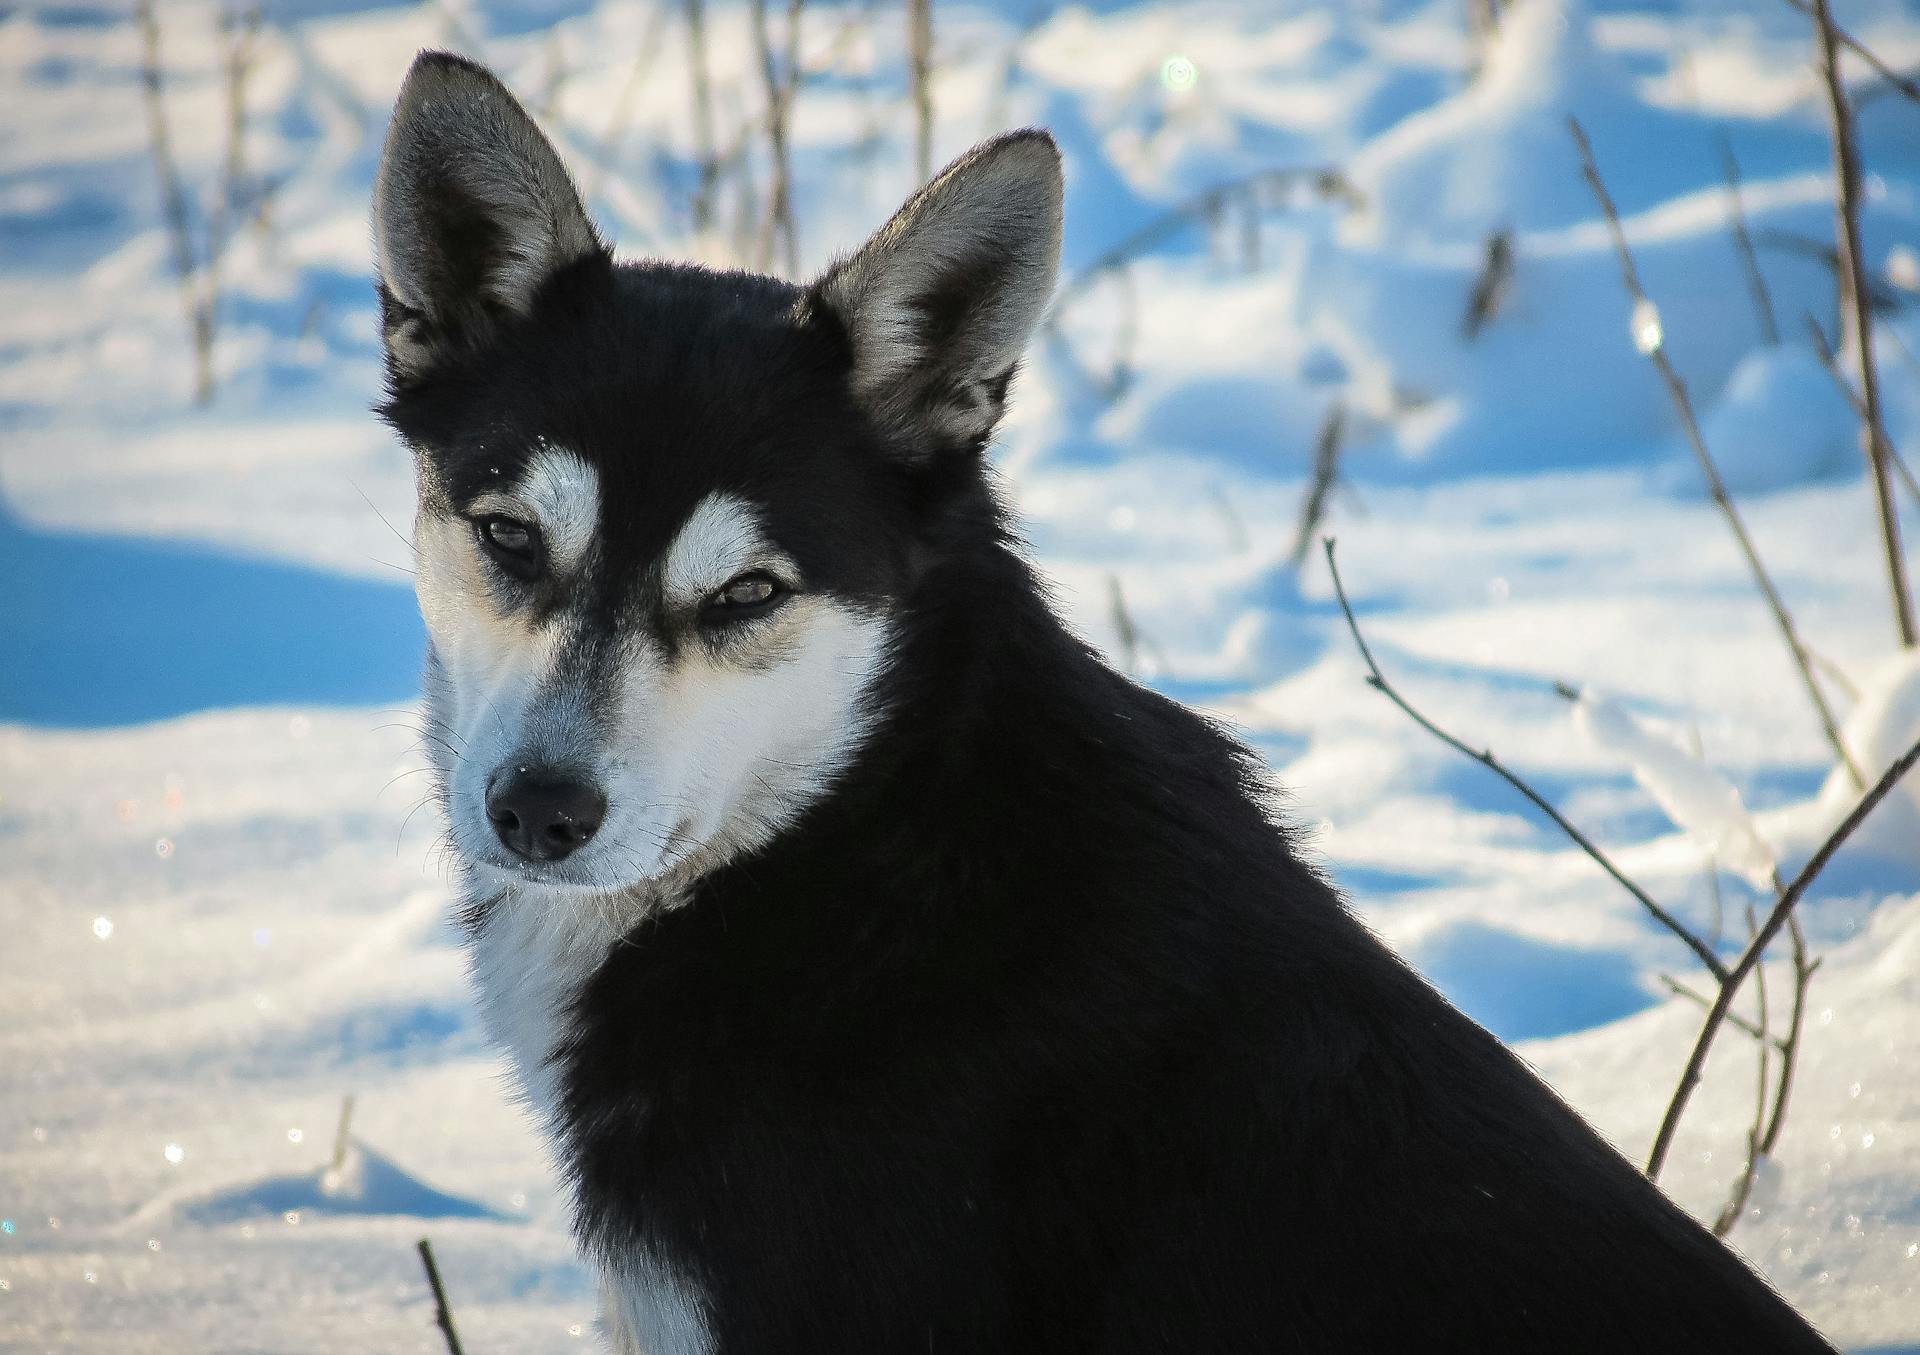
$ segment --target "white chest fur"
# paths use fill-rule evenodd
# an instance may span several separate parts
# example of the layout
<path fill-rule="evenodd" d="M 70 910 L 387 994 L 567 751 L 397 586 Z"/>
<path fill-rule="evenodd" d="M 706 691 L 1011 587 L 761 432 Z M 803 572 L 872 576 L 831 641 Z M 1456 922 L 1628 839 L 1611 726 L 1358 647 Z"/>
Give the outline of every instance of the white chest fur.
<path fill-rule="evenodd" d="M 554 1054 L 570 1037 L 573 1007 L 582 988 L 598 968 L 616 933 L 590 900 L 566 897 L 534 887 L 509 888 L 493 905 L 471 944 L 470 963 L 484 1023 L 490 1038 L 510 1055 L 523 1096 L 549 1135 L 558 1130 L 559 1089 Z"/>
<path fill-rule="evenodd" d="M 524 887 L 511 890 L 494 904 L 471 944 L 470 961 L 487 1033 L 511 1058 L 522 1095 L 549 1136 L 561 1130 L 559 1070 L 553 1056 L 572 1034 L 576 1000 L 622 930 L 609 902 Z M 603 1327 L 612 1350 L 621 1355 L 708 1355 L 711 1345 L 701 1294 L 678 1274 L 669 1261 L 650 1248 L 620 1256 L 602 1276 Z"/>

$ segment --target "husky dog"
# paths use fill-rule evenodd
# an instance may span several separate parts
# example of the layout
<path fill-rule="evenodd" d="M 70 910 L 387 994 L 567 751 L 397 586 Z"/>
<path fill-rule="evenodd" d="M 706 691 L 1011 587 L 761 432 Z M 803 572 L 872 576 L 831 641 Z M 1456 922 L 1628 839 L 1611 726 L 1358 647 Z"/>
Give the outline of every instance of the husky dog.
<path fill-rule="evenodd" d="M 391 422 L 418 457 L 418 593 L 430 634 L 426 697 L 482 1011 L 551 1139 L 616 1350 L 654 1355 L 921 1352 L 1821 1351 L 1829 1347 L 1743 1264 L 1664 1197 L 1486 1032 L 1458 1013 L 1370 935 L 1276 825 L 1254 758 L 1219 727 L 1115 673 L 1056 619 L 995 494 L 984 454 L 1056 275 L 1062 216 L 1060 156 L 1044 131 L 1015 131 L 972 150 L 911 198 L 867 244 L 809 284 L 610 256 L 554 150 L 498 80 L 464 59 L 429 52 L 409 72 L 387 140 L 374 203 Z"/>

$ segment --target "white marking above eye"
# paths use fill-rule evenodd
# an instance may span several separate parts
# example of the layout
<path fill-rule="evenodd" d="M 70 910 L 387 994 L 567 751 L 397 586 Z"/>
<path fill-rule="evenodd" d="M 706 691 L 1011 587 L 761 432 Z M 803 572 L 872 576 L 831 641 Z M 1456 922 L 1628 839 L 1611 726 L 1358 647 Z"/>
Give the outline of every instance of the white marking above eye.
<path fill-rule="evenodd" d="M 663 556 L 661 576 L 669 607 L 683 610 L 692 609 L 744 571 L 758 570 L 791 576 L 791 564 L 767 542 L 754 509 L 736 496 L 716 491 L 700 501 L 684 522 Z"/>
<path fill-rule="evenodd" d="M 591 545 L 599 519 L 600 494 L 597 473 L 591 464 L 574 452 L 543 443 L 526 464 L 516 484 L 507 492 L 490 492 L 477 498 L 469 510 L 474 514 L 495 513 L 534 524 L 544 536 L 548 557 L 554 568 L 565 571 L 578 565 Z"/>

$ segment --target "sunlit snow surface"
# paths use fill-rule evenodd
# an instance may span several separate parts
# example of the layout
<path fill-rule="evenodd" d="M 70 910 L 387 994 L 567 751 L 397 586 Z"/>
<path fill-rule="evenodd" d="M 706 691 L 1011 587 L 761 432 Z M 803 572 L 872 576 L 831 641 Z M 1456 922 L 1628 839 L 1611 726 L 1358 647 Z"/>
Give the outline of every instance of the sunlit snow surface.
<path fill-rule="evenodd" d="M 1782 4 L 1522 1 L 1472 87 L 1460 3 L 1110 5 L 1053 12 L 1012 2 L 937 9 L 936 155 L 1010 124 L 1046 122 L 1067 152 L 1069 277 L 1195 193 L 1273 167 L 1341 166 L 1351 193 L 1272 192 L 1252 232 L 1240 197 L 1127 272 L 1076 290 L 1028 361 L 999 460 L 1072 624 L 1159 688 L 1236 721 L 1286 786 L 1289 814 L 1371 924 L 1641 1158 L 1699 1018 L 1657 975 L 1705 986 L 1685 951 L 1489 774 L 1431 741 L 1365 686 L 1317 551 L 1288 564 L 1316 435 L 1335 401 L 1346 409 L 1345 478 L 1329 509 L 1348 586 L 1383 667 L 1416 702 L 1475 746 L 1492 745 L 1693 926 L 1714 929 L 1703 842 L 1675 829 L 1643 781 L 1705 835 L 1751 832 L 1791 875 L 1850 798 L 1639 346 L 1657 342 L 1689 384 L 1722 469 L 1809 642 L 1860 694 L 1831 683 L 1856 757 L 1876 771 L 1920 731 L 1920 668 L 1898 656 L 1851 415 L 1803 340 L 1807 315 L 1832 330 L 1832 274 L 1805 246 L 1831 240 L 1828 145 L 1802 18 Z M 409 462 L 371 417 L 379 366 L 365 219 L 385 109 L 415 48 L 454 44 L 488 61 L 548 117 L 608 232 L 627 250 L 733 262 L 730 226 L 696 240 L 685 207 L 696 180 L 680 5 L 274 5 L 249 85 L 248 173 L 272 189 L 266 227 L 243 224 L 225 260 L 217 403 L 191 411 L 186 339 L 147 141 L 138 32 L 119 7 L 33 6 L 0 11 L 0 722 L 0 1343 L 6 1351 L 438 1351 L 413 1240 L 432 1235 L 470 1350 L 590 1349 L 594 1300 L 539 1145 L 478 1033 L 433 848 L 440 832 L 411 743 L 419 632 L 408 593 Z M 1920 1343 L 1920 792 L 1910 787 L 1869 822 L 1804 910 L 1822 965 L 1786 1136 L 1734 1240 L 1832 1335 L 1858 1350 Z M 802 57 L 825 69 L 800 95 L 793 139 L 804 267 L 858 242 L 912 186 L 900 32 L 810 5 Z M 1882 278 L 1881 366 L 1893 442 L 1920 449 L 1919 108 L 1861 79 L 1866 251 Z M 1718 1212 L 1751 1114 L 1752 1042 L 1726 1031 L 1662 1179 L 1690 1209 Z M 223 151 L 216 10 L 161 3 L 173 140 L 198 213 Z M 1577 113 L 1623 214 L 1656 312 L 1634 314 L 1563 125 Z M 708 17 L 722 130 L 751 117 L 759 95 L 744 6 L 715 3 Z M 1786 342 L 1766 349 L 1727 226 L 1719 134 L 1742 164 L 1744 205 Z M 1899 69 L 1920 64 L 1920 21 L 1893 0 L 1845 0 L 1839 18 Z M 1469 341 L 1462 324 L 1490 234 L 1505 230 L 1515 259 L 1492 319 Z M 1553 681 L 1607 694 L 1640 734 L 1587 738 Z M 1723 877 L 1720 935 L 1735 945 L 1750 886 Z M 355 1149 L 329 1179 L 337 1117 L 351 1093 Z"/>

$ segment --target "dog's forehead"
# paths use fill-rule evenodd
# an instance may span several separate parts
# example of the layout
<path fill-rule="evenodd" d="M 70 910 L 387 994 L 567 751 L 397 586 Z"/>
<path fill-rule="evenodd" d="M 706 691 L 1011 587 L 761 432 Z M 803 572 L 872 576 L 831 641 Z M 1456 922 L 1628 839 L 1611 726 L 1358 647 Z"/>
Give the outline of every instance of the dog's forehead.
<path fill-rule="evenodd" d="M 897 547 L 877 508 L 897 492 L 847 392 L 845 356 L 834 333 L 797 319 L 797 289 L 774 281 L 651 265 L 621 267 L 611 288 L 574 306 L 537 314 L 489 353 L 419 398 L 396 401 L 388 413 L 421 454 L 435 506 L 455 515 L 507 510 L 508 502 L 539 519 L 559 562 L 592 557 L 595 576 L 610 585 L 654 572 L 698 513 L 702 537 L 740 536 L 739 521 L 749 518 L 811 584 L 861 594 L 878 588 Z M 733 502 L 729 515 L 706 508 L 716 498 Z"/>

